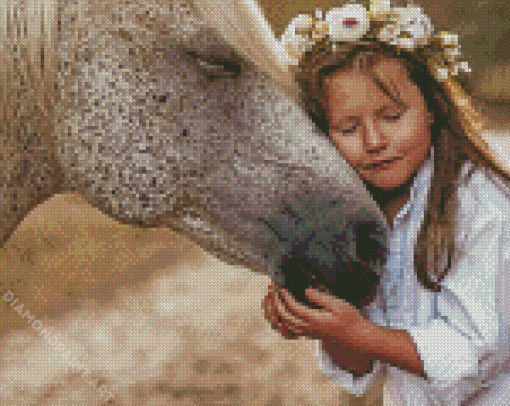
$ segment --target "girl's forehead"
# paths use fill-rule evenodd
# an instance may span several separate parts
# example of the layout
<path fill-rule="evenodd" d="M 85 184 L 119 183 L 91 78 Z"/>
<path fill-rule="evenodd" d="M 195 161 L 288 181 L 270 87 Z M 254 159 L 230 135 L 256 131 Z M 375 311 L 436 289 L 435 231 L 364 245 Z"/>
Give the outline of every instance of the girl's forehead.
<path fill-rule="evenodd" d="M 330 100 L 335 103 L 336 106 L 346 108 L 354 108 L 391 102 L 391 99 L 376 85 L 378 84 L 369 77 L 355 74 L 346 78 L 342 78 L 338 81 L 333 82 L 330 92 Z"/>
<path fill-rule="evenodd" d="M 372 69 L 363 69 L 359 70 L 355 68 L 341 69 L 329 75 L 326 82 L 326 93 L 327 101 L 331 102 L 338 108 L 343 106 L 352 108 L 370 104 L 391 103 L 400 104 L 416 96 L 417 87 L 413 85 L 408 76 L 407 70 L 403 64 L 395 59 L 386 58 L 378 61 L 373 65 Z"/>
<path fill-rule="evenodd" d="M 402 91 L 386 82 L 384 83 L 374 79 L 370 76 L 357 74 L 340 78 L 332 83 L 328 92 L 329 103 L 337 109 L 361 109 L 381 106 L 386 105 L 401 104 L 406 95 L 402 95 Z"/>

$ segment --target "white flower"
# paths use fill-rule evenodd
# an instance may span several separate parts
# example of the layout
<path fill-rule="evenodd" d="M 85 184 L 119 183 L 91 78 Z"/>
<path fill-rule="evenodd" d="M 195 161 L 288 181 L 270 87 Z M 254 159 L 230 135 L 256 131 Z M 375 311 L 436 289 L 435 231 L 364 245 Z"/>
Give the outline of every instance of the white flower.
<path fill-rule="evenodd" d="M 451 62 L 455 61 L 460 55 L 460 46 L 457 47 L 447 48 L 442 49 L 447 60 Z"/>
<path fill-rule="evenodd" d="M 289 64 L 297 65 L 305 52 L 311 51 L 315 43 L 328 36 L 335 48 L 335 42 L 343 42 L 354 41 L 363 37 L 370 29 L 371 19 L 383 25 L 377 34 L 379 40 L 394 46 L 411 51 L 429 45 L 434 28 L 430 20 L 419 6 L 411 5 L 404 7 L 391 7 L 391 0 L 370 0 L 370 13 L 360 4 L 347 4 L 341 7 L 331 9 L 324 16 L 322 9 L 317 8 L 314 15 L 303 14 L 299 15 L 292 20 L 280 40 L 287 53 Z M 461 53 L 457 35 L 444 31 L 434 36 L 433 47 L 436 55 L 430 57 L 436 59 L 434 70 L 434 75 L 437 81 L 446 81 L 450 75 L 456 75 L 460 72 L 472 72 L 467 62 L 458 62 Z"/>
<path fill-rule="evenodd" d="M 291 38 L 290 35 L 282 42 L 293 65 L 297 65 L 299 62 L 299 60 L 305 51 L 311 51 L 314 41 L 308 38 L 301 35 L 295 35 Z"/>
<path fill-rule="evenodd" d="M 446 32 L 440 32 L 439 37 L 443 46 L 458 46 L 458 35 L 454 34 L 450 34 Z"/>
<path fill-rule="evenodd" d="M 469 66 L 468 62 L 464 61 L 459 63 L 458 62 L 458 67 L 459 71 L 466 72 L 464 73 L 469 73 L 471 72 L 471 68 Z"/>
<path fill-rule="evenodd" d="M 315 28 L 313 32 L 312 33 L 312 39 L 317 40 L 319 40 L 323 38 L 327 35 L 329 34 L 329 25 L 327 22 L 318 20 L 320 21 L 316 21 Z"/>
<path fill-rule="evenodd" d="M 313 25 L 313 20 L 311 16 L 307 14 L 300 14 L 293 19 L 286 28 L 285 32 L 282 36 L 282 42 L 286 38 L 294 37 L 296 35 L 296 31 L 302 31 L 311 30 Z"/>
<path fill-rule="evenodd" d="M 368 31 L 370 27 L 370 19 L 367 11 L 363 5 L 357 4 L 347 4 L 342 7 L 331 9 L 327 14 L 324 21 L 329 24 L 329 36 L 332 41 L 354 41 L 364 36 Z"/>
<path fill-rule="evenodd" d="M 383 18 L 388 14 L 390 13 L 391 9 L 391 0 L 371 0 L 370 3 L 370 14 L 371 14 L 373 18 Z"/>
<path fill-rule="evenodd" d="M 301 56 L 306 50 L 310 50 L 313 45 L 314 41 L 308 37 L 309 36 L 299 32 L 304 31 L 311 30 L 313 26 L 313 20 L 311 16 L 306 14 L 301 14 L 294 18 L 287 27 L 285 32 L 282 36 L 280 40 L 284 46 L 293 65 L 297 65 Z"/>
<path fill-rule="evenodd" d="M 435 67 L 435 73 L 434 75 L 436 79 L 440 81 L 444 81 L 447 79 L 448 79 L 449 74 L 449 70 L 447 68 L 437 65 Z"/>
<path fill-rule="evenodd" d="M 427 45 L 433 32 L 433 26 L 429 18 L 423 12 L 419 6 L 408 6 L 406 7 L 396 7 L 392 9 L 392 13 L 387 25 L 381 31 L 378 36 L 380 40 L 395 45 L 411 50 L 417 47 Z"/>
<path fill-rule="evenodd" d="M 403 37 L 404 38 L 398 38 L 394 39 L 391 43 L 393 45 L 399 46 L 401 48 L 411 51 L 415 49 L 418 45 L 418 42 L 416 38 L 412 38 L 412 37 L 407 38 Z"/>

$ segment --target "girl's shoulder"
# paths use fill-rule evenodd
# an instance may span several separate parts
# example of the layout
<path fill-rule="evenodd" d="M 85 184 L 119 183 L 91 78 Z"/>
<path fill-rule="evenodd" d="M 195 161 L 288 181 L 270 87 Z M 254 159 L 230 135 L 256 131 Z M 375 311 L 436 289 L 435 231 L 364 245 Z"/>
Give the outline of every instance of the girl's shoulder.
<path fill-rule="evenodd" d="M 489 168 L 476 166 L 473 162 L 468 161 L 463 164 L 459 177 L 459 199 L 461 215 L 463 219 L 469 218 L 477 213 L 481 215 L 499 215 L 501 219 L 510 220 L 510 183 L 503 180 L 499 175 Z"/>

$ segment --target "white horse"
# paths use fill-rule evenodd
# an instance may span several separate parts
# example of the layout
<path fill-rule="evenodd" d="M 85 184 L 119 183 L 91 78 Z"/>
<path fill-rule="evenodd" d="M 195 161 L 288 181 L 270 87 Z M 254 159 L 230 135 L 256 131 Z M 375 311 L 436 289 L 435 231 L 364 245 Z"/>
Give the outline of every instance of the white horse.
<path fill-rule="evenodd" d="M 222 260 L 273 276 L 280 283 L 282 265 L 305 245 L 310 257 L 326 258 L 326 262 L 359 263 L 377 272 L 386 229 L 384 218 L 354 171 L 339 154 L 335 146 L 313 124 L 298 101 L 296 85 L 285 66 L 284 54 L 255 2 L 245 0 L 155 0 L 147 1 L 133 0 L 4 0 L 0 9 L 0 209 L 0 247 L 32 209 L 56 193 L 78 191 L 91 204 L 120 222 L 146 227 L 168 227 L 183 233 Z M 64 343 L 93 373 L 88 379 L 69 373 L 67 363 L 41 341 L 24 332 L 10 337 L 1 359 L 14 361 L 0 367 L 0 404 L 102 404 L 113 393 L 116 404 L 145 404 L 138 395 L 158 387 L 158 372 L 179 349 L 178 336 L 140 304 L 136 319 L 120 311 L 83 311 L 63 322 Z M 156 295 L 161 303 L 169 294 L 162 283 L 139 296 Z M 338 249 L 329 254 L 313 241 L 336 242 Z M 174 395 L 186 396 L 186 389 L 173 388 Z M 218 278 L 211 270 L 201 269 L 196 272 Z M 162 321 L 171 330 L 171 318 Z M 16 346 L 23 356 L 12 355 Z M 21 374 L 21 365 L 31 365 Z M 205 318 L 213 318 L 214 308 Z M 187 353 L 181 349 L 181 361 Z"/>
<path fill-rule="evenodd" d="M 329 264 L 344 264 L 370 273 L 380 268 L 386 233 L 384 218 L 354 170 L 344 160 L 328 137 L 316 128 L 298 101 L 296 85 L 285 66 L 284 53 L 257 5 L 252 1 L 165 1 L 33 0 L 27 2 L 12 0 L 0 9 L 2 92 L 0 183 L 0 242 L 5 242 L 30 210 L 54 194 L 69 191 L 80 192 L 90 204 L 119 221 L 145 227 L 168 227 L 183 233 L 222 260 L 273 276 L 278 284 L 285 261 L 304 254 Z M 334 252 L 314 242 L 336 240 Z"/>
<path fill-rule="evenodd" d="M 31 210 L 56 193 L 78 192 L 92 205 L 120 222 L 146 227 L 167 227 L 183 233 L 221 260 L 272 276 L 277 283 L 282 283 L 281 273 L 286 261 L 303 254 L 330 264 L 344 264 L 371 272 L 380 269 L 386 229 L 382 214 L 357 175 L 341 156 L 331 141 L 315 127 L 298 101 L 296 86 L 282 59 L 284 54 L 255 2 L 245 1 L 112 0 L 5 0 L 0 8 L 0 141 L 0 247 Z M 61 359 L 48 363 L 51 357 L 40 339 L 25 349 L 24 356 L 42 361 L 20 377 L 19 360 L 0 367 L 0 404 L 45 403 L 52 386 L 74 379 Z M 130 345 L 121 345 L 108 346 L 107 341 L 82 344 L 72 352 L 87 355 L 82 361 L 109 382 L 109 388 L 117 395 L 136 381 L 109 367 L 130 356 Z M 99 323 L 88 324 L 89 316 L 85 313 L 65 322 L 65 333 L 76 335 L 75 345 L 83 337 L 105 337 L 115 332 Z M 12 360 L 17 335 L 13 335 L 3 349 Z M 108 366 L 97 366 L 90 357 L 103 351 L 114 358 L 97 357 L 97 362 L 105 361 Z M 161 351 L 173 351 L 171 342 L 157 341 Z M 132 330 L 135 321 L 124 320 L 121 324 Z M 84 396 L 97 394 L 84 384 Z M 337 247 L 332 252 L 328 244 L 333 241 Z"/>

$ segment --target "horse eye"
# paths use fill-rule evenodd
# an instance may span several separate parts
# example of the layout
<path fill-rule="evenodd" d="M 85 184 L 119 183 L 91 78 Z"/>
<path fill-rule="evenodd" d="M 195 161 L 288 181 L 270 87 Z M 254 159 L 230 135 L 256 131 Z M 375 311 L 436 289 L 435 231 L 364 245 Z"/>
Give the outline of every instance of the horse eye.
<path fill-rule="evenodd" d="M 200 55 L 194 52 L 187 52 L 191 57 L 197 61 L 197 62 L 205 72 L 208 77 L 212 79 L 219 78 L 235 78 L 241 74 L 241 65 L 235 61 L 227 60 L 219 57 L 209 56 Z"/>

